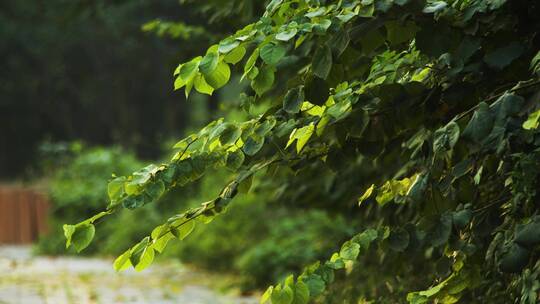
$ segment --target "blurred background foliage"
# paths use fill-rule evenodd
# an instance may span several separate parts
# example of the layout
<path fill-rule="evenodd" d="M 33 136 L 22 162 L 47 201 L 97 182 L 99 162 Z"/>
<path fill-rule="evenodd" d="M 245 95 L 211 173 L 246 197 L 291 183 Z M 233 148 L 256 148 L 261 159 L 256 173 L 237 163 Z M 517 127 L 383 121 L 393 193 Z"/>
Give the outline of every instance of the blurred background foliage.
<path fill-rule="evenodd" d="M 322 209 L 304 209 L 292 207 L 291 202 L 278 200 L 284 195 L 277 192 L 272 181 L 255 178 L 250 193 L 242 195 L 227 212 L 229 216 L 216 218 L 211 225 L 201 225 L 183 242 L 173 242 L 162 258 L 179 259 L 183 262 L 211 271 L 227 272 L 238 276 L 245 291 L 263 287 L 291 272 L 300 270 L 305 265 L 329 255 L 335 248 L 335 243 L 353 235 L 354 227 L 343 216 L 330 214 Z M 79 221 L 101 210 L 107 201 L 107 181 L 113 173 L 118 175 L 126 174 L 144 166 L 144 162 L 136 158 L 134 154 L 119 147 L 86 147 L 78 142 L 68 144 L 46 144 L 41 147 L 43 165 L 51 175 L 46 177 L 49 191 L 53 204 L 50 221 L 52 231 L 40 239 L 35 250 L 41 254 L 74 254 L 74 250 L 66 251 L 62 228 L 62 223 Z M 208 199 L 220 191 L 223 181 L 233 177 L 228 171 L 219 171 L 205 177 L 192 185 L 176 189 L 168 194 L 157 204 L 151 204 L 142 209 L 121 212 L 115 221 L 106 221 L 101 224 L 95 240 L 83 254 L 110 256 L 119 254 L 176 211 L 195 206 Z"/>
<path fill-rule="evenodd" d="M 107 181 L 112 174 L 126 175 L 152 162 L 170 158 L 166 153 L 176 140 L 216 118 L 224 116 L 230 120 L 244 120 L 248 114 L 239 108 L 246 85 L 237 79 L 212 97 L 194 93 L 187 102 L 183 93 L 173 92 L 172 73 L 177 64 L 203 52 L 206 47 L 255 19 L 264 9 L 264 1 L 246 0 L 224 1 L 163 0 L 85 1 L 21 1 L 9 0 L 0 2 L 0 53 L 4 62 L 0 74 L 0 179 L 40 181 L 46 185 L 53 205 L 50 218 L 51 232 L 39 240 L 35 250 L 42 254 L 67 254 L 61 224 L 79 221 L 101 210 L 107 203 Z M 255 178 L 251 192 L 240 197 L 228 211 L 229 216 L 217 218 L 212 225 L 201 225 L 186 241 L 175 243 L 164 256 L 213 271 L 233 273 L 239 277 L 245 290 L 262 287 L 331 253 L 337 244 L 351 236 L 355 227 L 334 208 L 332 214 L 324 207 L 342 197 L 311 199 L 316 193 L 305 196 L 290 196 L 287 187 L 311 189 L 315 186 L 329 187 L 333 178 L 294 184 L 295 178 L 286 187 L 278 188 L 272 181 Z M 219 171 L 205 177 L 196 183 L 169 193 L 160 202 L 135 211 L 121 212 L 116 220 L 101 223 L 95 241 L 83 254 L 111 256 L 122 252 L 170 215 L 211 198 L 220 191 L 223 181 L 232 178 L 228 171 Z M 278 178 L 290 177 L 291 172 L 276 172 Z M 310 174 L 318 174 L 319 166 L 315 163 Z M 257 107 L 248 111 L 257 114 Z M 307 204 L 319 207 L 306 209 Z"/>
<path fill-rule="evenodd" d="M 177 137 L 191 122 L 191 103 L 184 102 L 183 94 L 174 93 L 172 73 L 178 63 L 200 53 L 211 42 L 235 30 L 253 17 L 257 9 L 262 9 L 262 5 L 255 1 L 229 1 L 218 6 L 209 2 L 184 1 L 182 8 L 176 0 L 109 0 L 81 1 L 55 0 L 46 1 L 30 0 L 8 0 L 0 2 L 0 56 L 3 60 L 0 75 L 0 127 L 2 131 L 0 138 L 0 179 L 11 179 L 29 174 L 36 165 L 38 147 L 42 141 L 71 141 L 81 139 L 88 143 L 105 145 L 118 144 L 131 149 L 141 158 L 155 158 L 161 155 L 161 143 L 168 138 Z M 178 21 L 200 30 L 188 35 L 156 35 L 149 33 L 159 21 L 169 24 Z"/>

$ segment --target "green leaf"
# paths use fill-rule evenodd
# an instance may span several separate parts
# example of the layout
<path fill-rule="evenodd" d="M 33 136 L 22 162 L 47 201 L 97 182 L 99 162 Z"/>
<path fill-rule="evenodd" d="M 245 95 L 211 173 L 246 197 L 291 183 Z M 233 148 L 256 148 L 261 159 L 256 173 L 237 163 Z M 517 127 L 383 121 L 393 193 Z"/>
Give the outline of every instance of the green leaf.
<path fill-rule="evenodd" d="M 133 173 L 130 180 L 125 184 L 125 191 L 128 195 L 132 195 L 139 194 L 142 190 L 143 186 L 152 178 L 153 174 L 155 174 L 158 167 L 153 164 L 151 164 L 138 171 Z"/>
<path fill-rule="evenodd" d="M 481 102 L 478 106 L 477 110 L 475 111 L 466 127 L 463 132 L 463 137 L 468 138 L 478 143 L 483 141 L 490 133 L 493 128 L 494 118 L 492 114 L 489 109 L 489 106 L 485 102 Z"/>
<path fill-rule="evenodd" d="M 363 4 L 358 12 L 358 16 L 367 18 L 369 17 L 373 17 L 375 11 L 375 7 L 373 2 L 369 3 L 369 0 L 364 6 Z M 370 4 L 367 4 L 368 3 Z"/>
<path fill-rule="evenodd" d="M 352 107 L 351 103 L 348 99 L 343 101 L 335 104 L 329 107 L 327 111 L 328 115 L 329 115 L 334 118 L 335 122 L 341 120 L 345 118 L 351 113 Z"/>
<path fill-rule="evenodd" d="M 172 148 L 174 149 L 178 149 L 183 150 L 187 148 L 190 144 L 196 140 L 197 140 L 198 136 L 199 135 L 193 134 L 192 134 L 185 138 L 184 138 L 176 143 L 175 144 Z"/>
<path fill-rule="evenodd" d="M 219 56 L 217 52 L 208 52 L 202 59 L 199 64 L 199 70 L 204 76 L 212 74 L 217 67 L 218 65 L 219 60 Z"/>
<path fill-rule="evenodd" d="M 152 230 L 151 235 L 152 240 L 154 240 L 154 241 L 160 238 L 166 234 L 169 233 L 170 226 L 168 224 L 164 224 L 156 227 Z"/>
<path fill-rule="evenodd" d="M 360 245 L 356 243 L 349 241 L 345 243 L 344 243 L 341 249 L 339 254 L 342 259 L 347 260 L 356 260 L 359 254 L 360 250 Z"/>
<path fill-rule="evenodd" d="M 515 242 L 523 246 L 528 247 L 532 247 L 540 243 L 540 222 L 531 222 L 531 223 L 520 225 L 516 228 Z"/>
<path fill-rule="evenodd" d="M 306 100 L 316 105 L 323 105 L 328 100 L 329 94 L 330 89 L 326 81 L 318 77 L 314 77 L 305 83 L 305 87 L 304 89 Z"/>
<path fill-rule="evenodd" d="M 533 72 L 536 73 L 540 72 L 540 51 L 538 51 L 534 58 L 531 60 L 531 64 L 530 67 Z"/>
<path fill-rule="evenodd" d="M 260 137 L 264 137 L 273 129 L 276 124 L 276 120 L 271 117 L 268 119 L 264 120 L 264 122 L 257 124 L 253 132 L 255 134 Z"/>
<path fill-rule="evenodd" d="M 434 2 L 429 3 L 424 7 L 423 12 L 426 13 L 435 13 L 440 11 L 446 8 L 448 5 L 446 2 L 442 1 L 436 1 Z"/>
<path fill-rule="evenodd" d="M 262 296 L 261 295 L 260 304 L 271 304 L 271 296 L 274 288 L 273 286 L 269 286 Z"/>
<path fill-rule="evenodd" d="M 332 24 L 332 21 L 329 19 L 321 19 L 317 22 L 312 24 L 313 26 L 313 32 L 320 35 L 324 35 L 328 29 Z"/>
<path fill-rule="evenodd" d="M 521 56 L 525 49 L 520 43 L 516 42 L 511 42 L 505 46 L 497 49 L 485 55 L 484 60 L 489 66 L 495 69 L 502 69 L 507 66 L 511 63 L 516 59 Z"/>
<path fill-rule="evenodd" d="M 428 297 L 428 298 L 436 295 L 439 294 L 448 283 L 448 282 L 449 281 L 445 280 L 440 283 L 426 290 L 422 291 L 419 292 L 419 295 L 423 296 Z"/>
<path fill-rule="evenodd" d="M 312 60 L 312 65 L 313 73 L 317 76 L 322 79 L 326 79 L 330 72 L 332 65 L 332 54 L 331 49 L 327 45 L 323 45 L 316 50 Z"/>
<path fill-rule="evenodd" d="M 246 155 L 251 156 L 255 155 L 263 146 L 265 141 L 264 137 L 261 137 L 255 134 L 251 134 L 247 139 L 245 143 L 244 142 L 243 150 Z"/>
<path fill-rule="evenodd" d="M 298 129 L 294 129 L 291 133 L 288 141 L 286 147 L 287 149 L 296 139 L 296 150 L 299 154 L 312 135 L 314 131 L 315 127 L 313 123 Z"/>
<path fill-rule="evenodd" d="M 220 141 L 223 146 L 227 146 L 235 144 L 236 142 L 240 137 L 242 133 L 242 130 L 237 126 L 233 124 L 228 124 L 220 135 L 219 138 Z"/>
<path fill-rule="evenodd" d="M 271 294 L 271 298 L 272 304 L 291 304 L 293 301 L 294 297 L 294 293 L 292 289 L 288 286 L 280 287 L 282 286 L 278 285 L 273 290 Z"/>
<path fill-rule="evenodd" d="M 231 170 L 235 171 L 239 169 L 243 163 L 245 159 L 245 156 L 241 149 L 238 149 L 237 151 L 231 152 L 227 155 L 227 165 L 226 163 L 227 168 L 231 169 Z"/>
<path fill-rule="evenodd" d="M 261 47 L 260 52 L 260 56 L 263 61 L 269 65 L 275 65 L 283 58 L 286 53 L 286 51 L 285 47 L 280 44 L 270 43 L 268 43 Z"/>
<path fill-rule="evenodd" d="M 329 261 L 328 261 L 324 264 L 328 266 L 331 268 L 336 270 L 345 268 L 345 264 L 343 259 L 340 257 L 339 253 L 334 253 Z"/>
<path fill-rule="evenodd" d="M 201 61 L 202 57 L 198 56 L 187 63 L 182 65 L 179 72 L 179 77 L 186 83 L 193 78 L 196 74 L 197 70 L 199 66 L 199 62 Z"/>
<path fill-rule="evenodd" d="M 524 267 L 528 264 L 530 257 L 530 251 L 523 247 L 515 243 L 506 248 L 505 249 L 500 260 L 499 265 L 501 271 L 507 273 L 518 273 L 522 271 Z"/>
<path fill-rule="evenodd" d="M 124 194 L 124 186 L 126 179 L 126 177 L 122 176 L 114 179 L 109 182 L 108 185 L 107 190 L 110 202 L 113 204 L 120 200 Z"/>
<path fill-rule="evenodd" d="M 309 301 L 309 289 L 307 285 L 303 281 L 299 280 L 295 285 L 294 292 L 294 298 L 292 302 L 292 304 L 307 304 Z"/>
<path fill-rule="evenodd" d="M 373 183 L 364 193 L 358 200 L 358 203 L 359 205 L 370 197 L 371 197 L 372 194 L 375 186 Z"/>
<path fill-rule="evenodd" d="M 192 220 L 187 220 L 186 222 L 182 222 L 178 224 L 173 223 L 173 224 L 171 228 L 171 233 L 177 238 L 181 240 L 185 239 L 193 230 L 195 226 L 195 222 Z"/>
<path fill-rule="evenodd" d="M 315 297 L 321 294 L 325 290 L 326 286 L 326 284 L 323 279 L 319 275 L 315 274 L 311 274 L 309 275 L 303 276 L 302 280 L 308 287 L 310 296 Z"/>
<path fill-rule="evenodd" d="M 483 169 L 485 167 L 481 166 L 480 167 L 475 175 L 473 179 L 475 184 L 475 185 L 479 185 L 482 177 Z"/>
<path fill-rule="evenodd" d="M 64 225 L 63 227 L 65 236 L 67 240 L 66 244 L 66 248 L 73 246 L 77 252 L 80 252 L 88 246 L 91 242 L 94 237 L 95 233 L 95 228 L 93 224 L 83 223 L 84 224 L 70 225 Z"/>
<path fill-rule="evenodd" d="M 144 205 L 146 202 L 143 195 L 131 195 L 122 200 L 122 205 L 126 208 L 131 209 L 135 209 L 140 207 Z"/>
<path fill-rule="evenodd" d="M 334 54 L 339 57 L 345 50 L 348 46 L 350 42 L 349 31 L 345 29 L 343 29 L 333 36 L 329 44 L 334 51 Z"/>
<path fill-rule="evenodd" d="M 180 72 L 180 70 L 183 64 L 179 64 L 175 69 L 173 73 L 173 76 L 177 76 Z"/>
<path fill-rule="evenodd" d="M 150 184 L 146 187 L 145 191 L 153 201 L 155 201 L 161 197 L 165 191 L 166 190 L 163 181 L 159 180 Z"/>
<path fill-rule="evenodd" d="M 330 284 L 334 281 L 335 277 L 335 273 L 333 269 L 325 265 L 322 266 L 317 268 L 314 272 L 315 273 L 319 275 L 326 284 Z"/>
<path fill-rule="evenodd" d="M 499 126 L 504 125 L 506 121 L 509 116 L 515 115 L 519 112 L 525 101 L 523 97 L 507 92 L 500 97 L 497 101 L 490 106 L 490 110 L 495 113 L 495 125 Z"/>
<path fill-rule="evenodd" d="M 355 236 L 352 240 L 354 242 L 359 244 L 363 251 L 364 250 L 368 250 L 370 246 L 370 244 L 378 238 L 378 234 L 377 230 L 373 229 L 370 228 Z"/>
<path fill-rule="evenodd" d="M 384 184 L 380 189 L 378 193 L 377 192 L 376 200 L 379 205 L 383 206 L 394 199 L 395 194 L 392 192 L 391 185 L 390 181 Z"/>
<path fill-rule="evenodd" d="M 223 40 L 219 43 L 218 51 L 221 53 L 228 53 L 237 47 L 240 43 L 241 42 L 237 40 L 232 37 L 230 37 Z"/>
<path fill-rule="evenodd" d="M 150 237 L 144 237 L 140 242 L 133 246 L 130 250 L 130 260 L 131 264 L 135 267 L 140 261 L 140 259 L 146 247 L 148 247 L 150 242 Z"/>
<path fill-rule="evenodd" d="M 241 46 L 236 48 L 224 56 L 224 59 L 223 59 L 226 63 L 235 64 L 241 61 L 244 56 L 246 52 L 246 49 L 243 47 Z"/>
<path fill-rule="evenodd" d="M 295 28 L 294 28 L 281 32 L 276 35 L 276 39 L 282 41 L 288 41 L 294 37 L 297 33 L 299 31 Z"/>
<path fill-rule="evenodd" d="M 480 49 L 481 45 L 481 40 L 476 38 L 471 38 L 470 36 L 466 36 L 461 42 L 456 51 L 456 56 L 464 62 L 467 62 L 470 58 L 473 55 Z"/>
<path fill-rule="evenodd" d="M 208 137 L 208 142 L 211 143 L 215 141 L 215 139 L 219 138 L 222 132 L 226 130 L 229 123 L 223 123 L 221 119 L 215 122 L 217 123 L 208 128 L 208 133 L 207 131 Z"/>
<path fill-rule="evenodd" d="M 304 98 L 303 86 L 299 86 L 288 91 L 283 100 L 283 108 L 287 113 L 294 114 L 298 113 L 300 110 L 301 106 L 304 101 L 305 97 Z"/>
<path fill-rule="evenodd" d="M 131 255 L 131 250 L 128 250 L 115 259 L 113 266 L 115 271 L 119 272 L 127 269 L 132 266 L 130 259 Z"/>
<path fill-rule="evenodd" d="M 174 82 L 174 90 L 177 90 L 181 88 L 186 85 L 186 82 L 179 76 L 177 77 L 176 78 Z"/>
<path fill-rule="evenodd" d="M 324 7 L 318 7 L 318 8 L 309 12 L 304 15 L 309 18 L 313 18 L 318 17 L 324 15 L 326 11 Z"/>
<path fill-rule="evenodd" d="M 424 198 L 424 194 L 427 188 L 428 184 L 429 178 L 427 174 L 419 174 L 416 178 L 415 180 L 410 187 L 407 193 L 407 197 L 411 199 L 414 202 L 419 202 L 423 200 Z"/>
<path fill-rule="evenodd" d="M 452 219 L 453 223 L 457 228 L 462 229 L 466 227 L 470 222 L 472 218 L 473 212 L 469 209 L 462 209 L 464 210 L 457 211 L 453 213 L 452 214 Z"/>
<path fill-rule="evenodd" d="M 207 75 L 203 75 L 207 83 L 215 89 L 221 88 L 223 86 L 229 81 L 231 72 L 228 64 L 222 61 L 217 64 L 217 66 L 213 72 Z"/>
<path fill-rule="evenodd" d="M 190 80 L 186 82 L 185 86 L 185 90 L 184 91 L 186 99 L 188 99 L 189 96 L 194 84 L 194 80 L 192 77 Z"/>
<path fill-rule="evenodd" d="M 255 67 L 253 67 L 247 74 L 247 78 L 253 80 L 259 75 L 259 68 Z"/>
<path fill-rule="evenodd" d="M 141 271 L 148 267 L 153 262 L 155 254 L 154 250 L 152 246 L 146 246 L 142 251 L 139 257 L 138 262 L 135 266 L 135 270 L 137 271 Z"/>
<path fill-rule="evenodd" d="M 534 112 L 530 114 L 529 114 L 528 118 L 522 125 L 523 129 L 529 130 L 536 129 L 537 129 L 539 125 L 540 115 L 540 110 L 538 110 Z"/>
<path fill-rule="evenodd" d="M 412 182 L 410 178 L 405 178 L 401 180 L 390 180 L 386 182 L 380 188 L 376 197 L 376 201 L 381 205 L 384 205 L 389 202 L 395 199 L 400 198 L 406 195 L 409 190 Z"/>
<path fill-rule="evenodd" d="M 259 96 L 261 96 L 266 92 L 271 89 L 274 82 L 274 75 L 275 71 L 273 67 L 271 66 L 263 66 L 259 71 L 259 72 L 256 77 L 252 80 L 251 85 L 251 86 L 257 94 Z"/>
<path fill-rule="evenodd" d="M 456 122 L 452 121 L 446 125 L 446 126 L 435 131 L 434 134 L 433 150 L 435 154 L 438 154 L 452 149 L 457 142 L 460 135 L 460 131 L 459 127 Z"/>
<path fill-rule="evenodd" d="M 420 296 L 418 292 L 412 292 L 408 293 L 406 298 L 409 303 L 412 304 L 424 304 L 428 302 L 429 300 L 429 298 L 421 295 Z"/>
<path fill-rule="evenodd" d="M 207 83 L 205 79 L 202 75 L 198 74 L 194 79 L 194 86 L 196 90 L 200 93 L 210 95 L 212 95 L 214 88 Z"/>
<path fill-rule="evenodd" d="M 242 79 L 246 77 L 255 67 L 256 62 L 259 56 L 259 48 L 256 48 L 247 60 L 245 65 L 244 68 L 244 73 L 242 77 Z M 252 78 L 251 78 L 249 79 L 254 79 Z"/>
<path fill-rule="evenodd" d="M 169 225 L 165 224 L 157 227 L 152 231 L 151 236 L 153 240 L 153 242 L 152 246 L 154 250 L 160 253 L 162 253 L 165 248 L 170 240 L 174 238 L 174 235 L 169 231 L 170 227 Z"/>
<path fill-rule="evenodd" d="M 470 172 L 473 168 L 474 161 L 471 159 L 464 159 L 455 165 L 452 169 L 451 175 L 452 175 L 454 179 L 460 178 Z"/>

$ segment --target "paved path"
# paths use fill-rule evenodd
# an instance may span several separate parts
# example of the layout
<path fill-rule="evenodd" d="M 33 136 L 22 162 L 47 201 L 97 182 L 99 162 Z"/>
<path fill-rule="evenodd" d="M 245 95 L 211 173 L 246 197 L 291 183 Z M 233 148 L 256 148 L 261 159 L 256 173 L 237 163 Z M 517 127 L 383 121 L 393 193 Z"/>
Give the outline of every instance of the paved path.
<path fill-rule="evenodd" d="M 170 303 L 189 304 L 250 304 L 259 303 L 253 298 L 243 298 L 222 295 L 208 287 L 212 277 L 191 271 L 176 263 L 156 264 L 144 271 L 139 273 L 132 270 L 117 274 L 112 268 L 112 261 L 103 259 L 62 257 L 58 258 L 42 257 L 32 257 L 28 247 L 5 247 L 0 247 L 0 304 L 51 304 L 138 303 L 166 304 Z"/>

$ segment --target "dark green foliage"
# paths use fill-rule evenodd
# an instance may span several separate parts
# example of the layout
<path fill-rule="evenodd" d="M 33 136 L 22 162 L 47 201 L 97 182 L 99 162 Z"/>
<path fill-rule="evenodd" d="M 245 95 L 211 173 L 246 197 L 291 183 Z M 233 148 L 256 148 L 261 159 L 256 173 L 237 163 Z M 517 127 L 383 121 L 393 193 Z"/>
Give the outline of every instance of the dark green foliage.
<path fill-rule="evenodd" d="M 138 256 L 140 250 L 153 250 L 170 232 L 190 221 L 209 223 L 225 209 L 237 195 L 248 191 L 254 180 L 265 181 L 276 193 L 272 201 L 309 209 L 324 209 L 349 219 L 358 232 L 321 261 L 315 262 L 267 289 L 260 303 L 357 303 L 365 300 L 380 303 L 514 303 L 534 303 L 538 282 L 538 249 L 532 224 L 538 215 L 538 198 L 540 147 L 537 110 L 540 81 L 537 76 L 538 32 L 540 8 L 535 1 L 336 1 L 271 0 L 261 20 L 245 26 L 223 41 L 217 64 L 227 64 L 225 54 L 244 47 L 251 56 L 239 62 L 255 93 L 242 101 L 243 109 L 259 108 L 241 121 L 216 120 L 176 145 L 176 153 L 170 162 L 154 166 L 150 177 L 137 184 L 137 193 L 126 193 L 141 171 L 125 177 L 123 194 L 110 200 L 129 202 L 161 180 L 167 190 L 194 181 L 212 169 L 226 166 L 228 157 L 241 149 L 245 158 L 235 174 L 211 200 L 173 216 L 158 228 L 162 234 L 151 233 L 155 242 L 141 242 L 126 251 L 115 263 L 117 269 L 147 266 Z M 198 64 L 202 57 L 195 57 L 195 66 L 186 75 L 180 66 L 177 81 L 188 95 L 195 80 L 205 74 Z M 214 135 L 224 128 L 232 123 L 242 132 L 237 142 L 222 142 Z M 120 203 L 76 225 L 90 224 L 121 209 Z M 170 168 L 187 163 L 191 168 L 169 180 L 164 177 Z M 349 43 L 328 44 L 340 31 L 348 31 Z M 305 101 L 297 108 L 298 97 L 286 93 L 302 86 Z M 279 252 L 273 252 L 271 260 L 277 259 Z M 197 142 L 190 146 L 185 140 Z"/>

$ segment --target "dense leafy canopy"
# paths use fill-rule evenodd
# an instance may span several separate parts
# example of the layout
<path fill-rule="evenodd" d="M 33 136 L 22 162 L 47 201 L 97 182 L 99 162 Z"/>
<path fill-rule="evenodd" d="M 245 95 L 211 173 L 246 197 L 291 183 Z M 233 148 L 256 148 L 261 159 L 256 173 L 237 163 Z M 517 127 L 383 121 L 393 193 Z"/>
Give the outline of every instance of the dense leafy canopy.
<path fill-rule="evenodd" d="M 174 147 L 176 153 L 168 163 L 148 166 L 128 176 L 115 177 L 109 184 L 110 203 L 106 210 L 79 224 L 64 226 L 68 243 L 79 250 L 86 246 L 93 235 L 95 221 L 124 208 L 135 209 L 158 200 L 167 190 L 193 182 L 216 167 L 225 167 L 238 174 L 213 199 L 170 218 L 115 261 L 115 269 L 145 269 L 173 238 L 183 239 L 198 225 L 209 222 L 224 211 L 235 196 L 250 189 L 252 178 L 274 179 L 282 197 L 292 198 L 300 206 L 314 208 L 321 204 L 336 212 L 353 212 L 364 229 L 343 244 L 327 260 L 309 265 L 304 271 L 268 288 L 260 303 L 353 303 L 363 299 L 384 303 L 454 303 L 460 301 L 470 303 L 536 303 L 538 298 L 540 266 L 537 262 L 540 238 L 537 194 L 540 159 L 539 102 L 540 88 L 539 18 L 540 8 L 535 1 L 505 1 L 339 0 L 271 0 L 262 18 L 207 49 L 207 53 L 177 66 L 175 89 L 211 94 L 231 80 L 231 74 L 239 71 L 254 91 L 242 97 L 242 105 L 252 117 L 244 121 L 215 120 L 197 132 L 179 141 Z M 265 107 L 263 114 L 256 115 L 249 109 L 259 104 Z"/>

